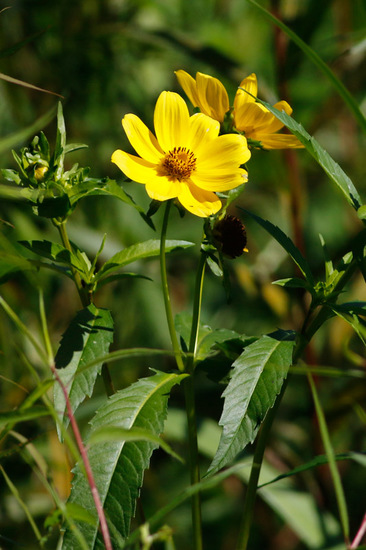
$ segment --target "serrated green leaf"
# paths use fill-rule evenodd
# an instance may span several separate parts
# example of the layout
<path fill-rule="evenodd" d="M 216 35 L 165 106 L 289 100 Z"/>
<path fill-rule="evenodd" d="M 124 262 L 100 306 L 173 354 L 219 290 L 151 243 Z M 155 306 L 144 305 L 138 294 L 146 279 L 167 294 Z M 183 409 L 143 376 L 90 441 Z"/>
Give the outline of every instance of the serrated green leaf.
<path fill-rule="evenodd" d="M 135 511 L 135 503 L 142 483 L 144 471 L 148 468 L 151 455 L 157 444 L 151 442 L 118 440 L 92 446 L 89 450 L 89 458 L 102 504 L 107 518 L 114 548 L 121 548 L 120 542 L 126 539 L 129 533 L 130 523 Z M 96 432 L 104 428 L 117 427 L 128 430 L 136 428 L 144 429 L 156 435 L 162 433 L 166 416 L 168 396 L 172 387 L 180 382 L 186 375 L 171 374 L 156 372 L 153 376 L 142 379 L 127 388 L 116 393 L 98 410 L 92 422 L 90 437 Z M 104 547 L 98 531 L 98 522 L 90 489 L 83 473 L 77 466 L 70 498 L 70 502 L 83 506 L 94 518 L 94 525 L 82 522 L 76 522 L 87 542 L 90 550 Z M 75 540 L 71 530 L 67 528 L 61 550 L 75 550 Z"/>
<path fill-rule="evenodd" d="M 307 261 L 293 242 L 279 227 L 249 211 L 239 208 L 249 215 L 271 235 L 284 249 L 289 254 L 311 286 L 313 286 L 314 280 L 310 267 Z"/>
<path fill-rule="evenodd" d="M 160 240 L 148 240 L 128 247 L 119 252 L 107 261 L 95 275 L 95 282 L 100 280 L 114 271 L 119 269 L 124 266 L 135 261 L 146 258 L 160 255 Z M 166 240 L 166 252 L 170 252 L 174 250 L 187 248 L 195 244 L 186 241 L 172 240 Z"/>
<path fill-rule="evenodd" d="M 212 475 L 233 460 L 237 454 L 253 441 L 261 424 L 265 417 L 268 410 L 272 407 L 285 379 L 292 360 L 292 352 L 294 345 L 294 340 L 290 340 L 288 334 L 284 333 L 286 339 L 282 340 L 279 332 L 277 338 L 269 336 L 264 336 L 248 346 L 233 364 L 233 368 L 229 384 L 223 393 L 225 399 L 223 412 L 219 422 L 223 429 L 218 449 L 206 475 Z"/>
<path fill-rule="evenodd" d="M 102 362 L 95 364 L 91 368 L 83 369 L 84 366 L 95 359 L 108 353 L 109 347 L 113 339 L 113 321 L 109 310 L 97 308 L 92 304 L 78 312 L 63 336 L 55 358 L 55 363 L 58 370 L 58 375 L 68 391 L 69 401 L 74 412 L 87 395 L 90 398 L 97 375 L 101 373 Z M 55 407 L 66 428 L 68 426 L 69 420 L 66 414 L 66 405 L 64 395 L 59 385 L 55 382 L 54 389 L 54 399 Z M 60 440 L 62 431 L 58 428 Z"/>
<path fill-rule="evenodd" d="M 362 203 L 361 199 L 356 188 L 351 180 L 342 169 L 321 146 L 316 139 L 308 134 L 305 129 L 290 116 L 283 111 L 278 110 L 266 102 L 258 101 L 262 104 L 284 124 L 301 142 L 310 154 L 322 168 L 328 176 L 339 188 L 347 199 L 348 203 L 358 211 Z"/>
<path fill-rule="evenodd" d="M 114 426 L 107 427 L 103 426 L 104 427 L 93 432 L 88 441 L 89 445 L 93 445 L 113 441 L 147 441 L 155 444 L 161 447 L 164 451 L 183 463 L 184 461 L 170 446 L 167 442 L 157 435 L 148 430 L 140 428 L 126 429 Z"/>
<path fill-rule="evenodd" d="M 73 267 L 82 273 L 87 272 L 87 265 L 78 255 L 71 252 L 58 243 L 53 243 L 46 240 L 42 241 L 38 240 L 32 241 L 19 241 L 20 244 L 32 252 L 40 256 L 68 266 Z"/>

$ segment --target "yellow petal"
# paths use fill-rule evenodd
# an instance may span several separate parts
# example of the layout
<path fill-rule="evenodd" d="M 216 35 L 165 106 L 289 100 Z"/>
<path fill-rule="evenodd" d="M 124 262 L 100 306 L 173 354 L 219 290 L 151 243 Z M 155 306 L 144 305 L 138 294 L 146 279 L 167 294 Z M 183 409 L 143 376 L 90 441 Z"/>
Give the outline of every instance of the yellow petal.
<path fill-rule="evenodd" d="M 202 111 L 209 116 L 220 122 L 224 120 L 225 113 L 230 109 L 228 95 L 224 86 L 218 79 L 202 73 L 196 73 L 196 86 L 199 103 Z"/>
<path fill-rule="evenodd" d="M 297 149 L 305 147 L 295 136 L 287 134 L 260 134 L 252 139 L 260 140 L 262 145 L 265 149 L 288 149 L 286 148 Z"/>
<path fill-rule="evenodd" d="M 202 147 L 205 147 L 206 143 L 218 137 L 220 129 L 220 125 L 219 122 L 209 117 L 202 113 L 198 113 L 190 117 L 189 139 L 187 145 L 187 146 L 197 157 Z"/>
<path fill-rule="evenodd" d="M 128 138 L 132 146 L 139 155 L 146 160 L 153 163 L 158 163 L 164 154 L 158 143 L 156 138 L 143 122 L 134 114 L 128 114 L 122 119 L 122 124 Z"/>
<path fill-rule="evenodd" d="M 284 125 L 284 124 L 271 113 L 271 118 L 269 117 L 267 122 L 265 128 L 266 133 L 273 133 L 281 129 Z M 286 101 L 282 100 L 274 105 L 274 109 L 275 108 L 281 112 L 284 111 L 286 114 L 291 115 L 293 110 L 290 106 Z"/>
<path fill-rule="evenodd" d="M 182 192 L 178 195 L 178 199 L 185 208 L 192 213 L 200 217 L 207 217 L 219 211 L 221 207 L 221 202 L 215 194 L 211 192 L 200 189 L 193 184 L 193 182 L 186 182 L 188 183 L 183 185 Z"/>
<path fill-rule="evenodd" d="M 227 169 L 210 170 L 206 172 L 196 171 L 191 174 L 191 179 L 196 185 L 198 187 L 207 191 L 218 192 L 229 191 L 227 190 L 233 189 L 244 183 L 248 180 L 248 173 L 243 169 L 238 169 L 234 172 L 231 167 L 231 171 Z"/>
<path fill-rule="evenodd" d="M 165 91 L 160 94 L 155 107 L 154 116 L 154 123 L 156 135 L 159 144 L 165 153 L 176 147 L 180 146 L 185 147 L 188 138 L 189 122 L 189 115 L 188 108 L 184 100 L 177 94 L 173 92 L 167 92 Z"/>
<path fill-rule="evenodd" d="M 218 168 L 230 165 L 232 167 L 236 165 L 238 167 L 248 161 L 251 155 L 247 145 L 246 137 L 236 134 L 228 134 L 220 136 L 213 141 L 208 143 L 205 147 L 201 149 L 197 158 L 197 169 L 204 171 L 216 167 Z"/>
<path fill-rule="evenodd" d="M 151 181 L 147 183 L 145 189 L 150 198 L 161 201 L 168 200 L 177 197 L 182 190 L 183 183 L 176 181 L 171 181 L 163 176 L 158 178 L 160 180 Z"/>
<path fill-rule="evenodd" d="M 253 73 L 241 81 L 239 88 L 242 88 L 250 93 L 247 93 L 242 90 L 238 89 L 234 101 L 234 108 L 236 108 L 235 103 L 239 100 L 244 103 L 250 102 L 254 102 L 257 95 L 257 80 L 256 75 Z"/>
<path fill-rule="evenodd" d="M 176 75 L 179 83 L 190 100 L 194 107 L 199 107 L 199 102 L 197 94 L 196 86 L 196 82 L 194 78 L 189 75 L 188 73 L 183 70 L 174 71 Z"/>
<path fill-rule="evenodd" d="M 236 129 L 240 131 L 244 131 L 246 133 L 246 137 L 252 137 L 251 132 L 259 127 L 265 127 L 267 123 L 269 117 L 273 117 L 269 111 L 262 105 L 258 103 L 246 103 L 241 105 L 238 109 L 234 111 L 234 121 Z"/>
<path fill-rule="evenodd" d="M 128 178 L 139 183 L 147 183 L 152 179 L 157 177 L 156 165 L 138 157 L 129 154 L 121 150 L 116 150 L 112 155 L 111 161 L 112 160 Z"/>

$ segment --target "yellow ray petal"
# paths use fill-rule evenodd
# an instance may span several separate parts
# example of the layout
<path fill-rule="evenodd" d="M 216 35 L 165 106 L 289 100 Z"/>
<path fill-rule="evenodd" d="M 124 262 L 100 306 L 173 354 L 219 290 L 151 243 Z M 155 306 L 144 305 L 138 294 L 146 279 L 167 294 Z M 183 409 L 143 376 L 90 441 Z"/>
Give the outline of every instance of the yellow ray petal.
<path fill-rule="evenodd" d="M 244 131 L 247 137 L 251 137 L 251 132 L 256 129 L 260 126 L 265 126 L 269 115 L 272 116 L 268 110 L 265 107 L 258 103 L 244 103 L 236 110 L 234 110 L 234 119 L 235 127 L 240 131 Z"/>
<path fill-rule="evenodd" d="M 178 199 L 185 208 L 192 213 L 200 217 L 206 217 L 219 211 L 221 207 L 221 202 L 215 194 L 211 192 L 200 189 L 193 184 L 193 182 L 184 183 L 181 193 L 178 195 Z"/>
<path fill-rule="evenodd" d="M 236 108 L 235 103 L 239 100 L 244 103 L 250 102 L 248 103 L 254 102 L 257 95 L 258 86 L 257 85 L 257 76 L 253 73 L 241 81 L 239 88 L 242 88 L 250 93 L 247 93 L 242 90 L 238 89 L 234 101 L 234 108 Z"/>
<path fill-rule="evenodd" d="M 167 177 L 162 176 L 157 180 L 151 181 L 147 183 L 145 189 L 150 198 L 161 201 L 170 200 L 168 199 L 176 198 L 182 190 L 182 186 L 181 182 L 177 181 L 170 181 Z"/>
<path fill-rule="evenodd" d="M 157 140 L 150 130 L 147 127 L 135 114 L 127 114 L 122 120 L 122 124 L 128 138 L 132 146 L 139 155 L 146 160 L 153 163 L 159 163 L 164 153 L 159 145 Z"/>
<path fill-rule="evenodd" d="M 247 142 L 245 137 L 237 134 L 225 134 L 227 135 L 222 135 L 213 141 L 208 143 L 207 146 L 201 149 L 197 158 L 197 168 L 204 171 L 209 169 L 214 166 L 217 167 L 229 165 L 238 167 L 248 161 L 251 155 L 251 154 L 247 147 Z"/>
<path fill-rule="evenodd" d="M 184 100 L 177 94 L 173 92 L 167 92 L 165 91 L 160 94 L 155 107 L 154 116 L 154 123 L 156 135 L 159 144 L 165 153 L 176 147 L 180 146 L 185 147 L 188 138 L 189 122 L 189 115 L 188 108 Z"/>
<path fill-rule="evenodd" d="M 223 169 L 219 170 L 214 170 L 205 172 L 197 171 L 191 174 L 191 179 L 195 184 L 198 187 L 207 191 L 218 192 L 229 191 L 227 190 L 233 189 L 244 183 L 248 180 L 248 173 L 243 169 L 239 169 L 234 172 L 227 169 Z"/>
<path fill-rule="evenodd" d="M 190 117 L 189 139 L 187 145 L 188 148 L 197 156 L 202 147 L 205 147 L 208 142 L 218 137 L 220 129 L 220 125 L 218 121 L 201 113 L 198 113 Z"/>
<path fill-rule="evenodd" d="M 257 134 L 259 136 L 252 138 L 262 142 L 262 146 L 266 149 L 284 149 L 288 148 L 295 149 L 302 148 L 304 147 L 297 137 L 292 135 L 286 134 Z"/>
<path fill-rule="evenodd" d="M 198 98 L 195 79 L 183 70 L 174 71 L 176 75 L 179 83 L 190 100 L 194 107 L 199 107 L 199 100 Z"/>
<path fill-rule="evenodd" d="M 228 95 L 224 86 L 218 79 L 202 73 L 197 72 L 196 77 L 197 94 L 199 99 L 199 105 L 202 106 L 202 111 L 221 123 L 224 119 L 225 113 L 230 109 Z"/>
<path fill-rule="evenodd" d="M 265 125 L 265 133 L 272 133 L 276 132 L 282 128 L 283 128 L 284 124 L 278 119 L 268 111 L 270 115 Z M 286 101 L 282 100 L 273 106 L 281 112 L 284 111 L 286 114 L 291 115 L 293 110 L 290 106 Z M 261 129 L 258 124 L 258 130 L 262 130 Z"/>
<path fill-rule="evenodd" d="M 137 182 L 146 184 L 148 182 L 152 179 L 157 177 L 156 165 L 138 157 L 129 154 L 121 150 L 116 150 L 112 155 L 111 161 L 116 164 L 125 175 L 132 180 Z"/>

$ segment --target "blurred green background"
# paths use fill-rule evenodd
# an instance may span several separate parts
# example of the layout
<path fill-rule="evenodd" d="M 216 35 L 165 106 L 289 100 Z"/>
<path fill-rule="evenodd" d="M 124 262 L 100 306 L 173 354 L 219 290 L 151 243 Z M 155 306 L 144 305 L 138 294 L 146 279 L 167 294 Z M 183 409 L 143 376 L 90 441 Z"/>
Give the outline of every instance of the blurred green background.
<path fill-rule="evenodd" d="M 91 176 L 125 179 L 109 159 L 116 148 L 132 151 L 121 127 L 121 119 L 128 111 L 139 115 L 152 130 L 154 104 L 162 89 L 181 92 L 173 71 L 183 69 L 193 75 L 198 71 L 218 77 L 226 86 L 232 102 L 239 82 L 253 71 L 258 77 L 260 97 L 272 103 L 285 98 L 294 109 L 293 117 L 315 136 L 351 178 L 361 195 L 365 196 L 365 137 L 329 82 L 300 51 L 254 7 L 244 0 L 78 0 L 74 1 L 20 0 L 1 5 L 9 8 L 0 13 L 0 72 L 62 95 L 68 142 L 86 143 L 89 148 L 69 155 L 68 162 L 91 167 Z M 280 226 L 301 248 L 319 279 L 325 274 L 319 233 L 324 236 L 331 258 L 340 260 L 362 223 L 307 152 L 254 152 L 249 165 L 249 181 L 237 204 Z M 253 336 L 280 328 L 299 329 L 303 320 L 305 298 L 301 293 L 271 285 L 271 281 L 293 275 L 296 271 L 284 252 L 253 221 L 243 218 L 247 227 L 249 253 L 229 264 L 232 292 L 229 303 L 219 280 L 208 273 L 203 300 L 202 321 L 215 328 L 225 327 Z M 275 0 L 259 3 L 273 12 L 320 55 L 366 111 L 366 5 L 363 0 Z M 337 452 L 365 449 L 365 385 L 347 375 L 348 368 L 365 366 L 364 349 L 347 324 L 337 319 L 329 321 L 314 341 L 306 360 L 314 364 L 335 366 L 344 370 L 345 376 L 335 379 L 319 378 L 318 385 Z M 158 262 L 151 260 L 135 268 L 153 280 L 128 280 L 104 287 L 95 300 L 98 306 L 111 309 L 117 329 L 113 349 L 137 346 L 170 347 L 161 294 Z M 80 204 L 67 224 L 71 238 L 93 258 L 106 232 L 107 238 L 102 258 L 106 259 L 126 245 L 159 236 L 127 205 L 106 197 L 89 197 Z M 274 429 L 269 457 L 279 469 L 291 468 L 323 452 L 305 376 L 293 376 Z M 33 331 L 39 335 L 37 284 L 44 288 L 50 332 L 56 350 L 63 331 L 81 305 L 70 281 L 42 271 L 36 278 L 20 273 L 2 287 L 4 297 Z M 10 148 L 18 149 L 37 132 L 23 133 L 58 103 L 55 97 L 0 80 L 0 167 L 15 168 Z M 23 351 L 37 367 L 37 361 L 23 339 L 0 310 L 1 410 L 17 406 L 34 384 L 25 365 Z M 168 261 L 174 311 L 189 311 L 203 221 L 188 214 L 183 218 L 173 211 L 168 237 L 196 241 L 194 253 L 175 253 Z M 244 488 L 235 479 L 205 497 L 204 513 L 207 548 L 227 550 L 233 549 Z M 1 247 L 10 250 L 17 239 L 59 239 L 54 228 L 18 201 L 0 200 Z M 41 527 L 53 503 L 20 453 L 14 453 L 14 441 L 7 443 L 12 452 L 1 459 L 5 469 L 26 500 Z M 259 500 L 251 548 L 300 550 L 311 546 L 299 538 L 270 507 Z M 61 494 L 66 497 L 69 484 L 67 463 L 49 422 L 21 424 L 21 433 L 29 438 L 50 463 L 50 475 Z M 36 548 L 25 516 L 0 478 L 0 548 Z M 180 466 L 158 452 L 146 477 L 145 504 L 149 515 L 181 488 Z M 360 486 L 366 490 L 366 474 L 359 464 L 345 462 L 341 467 L 349 508 L 352 533 L 358 526 L 364 512 L 360 507 Z M 319 469 L 296 480 L 297 486 L 311 493 L 320 509 L 336 514 L 334 495 L 327 469 Z M 148 373 L 148 367 L 171 368 L 170 360 L 133 361 L 113 364 L 112 375 L 117 389 Z M 222 408 L 221 389 L 202 375 L 197 388 L 200 418 L 218 419 Z M 182 507 L 168 519 L 176 532 L 176 549 L 189 549 L 189 508 Z M 142 185 L 129 182 L 123 186 L 146 209 L 150 203 Z M 364 280 L 357 276 L 351 283 L 347 299 L 366 299 Z M 102 390 L 85 405 L 79 419 L 83 426 L 102 398 Z M 54 117 L 44 130 L 52 144 L 56 126 Z M 177 391 L 171 399 L 175 408 L 181 407 L 182 397 Z M 153 218 L 157 228 L 161 225 L 161 211 Z M 55 533 L 48 543 L 48 548 L 56 548 Z M 238 216 L 235 204 L 229 212 Z"/>

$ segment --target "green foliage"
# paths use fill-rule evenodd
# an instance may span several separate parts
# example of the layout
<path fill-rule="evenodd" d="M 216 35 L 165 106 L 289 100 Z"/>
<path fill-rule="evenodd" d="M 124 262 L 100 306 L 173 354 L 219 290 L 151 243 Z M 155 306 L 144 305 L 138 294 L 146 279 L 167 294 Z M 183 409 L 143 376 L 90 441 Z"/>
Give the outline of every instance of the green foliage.
<path fill-rule="evenodd" d="M 246 445 L 254 441 L 256 434 L 268 411 L 273 405 L 275 400 L 281 389 L 292 361 L 292 354 L 295 341 L 286 333 L 278 333 L 274 337 L 264 336 L 257 341 L 247 346 L 238 359 L 234 362 L 230 380 L 223 394 L 225 398 L 223 412 L 219 422 L 223 429 L 219 445 L 213 460 L 206 475 L 211 475 L 232 461 L 241 450 L 245 449 Z"/>
<path fill-rule="evenodd" d="M 114 548 L 170 549 L 206 548 L 253 548 L 324 549 L 365 548 L 355 539 L 363 529 L 361 499 L 365 482 L 365 315 L 366 245 L 362 138 L 357 131 L 366 127 L 360 108 L 363 98 L 361 52 L 366 13 L 360 2 L 268 2 L 268 11 L 256 2 L 150 2 L 94 3 L 87 0 L 65 6 L 20 1 L 19 6 L 0 14 L 0 57 L 6 73 L 24 72 L 24 81 L 2 74 L 0 154 L 7 155 L 0 185 L 0 258 L 1 468 L 4 489 L 1 502 L 0 545 L 72 549 L 108 548 L 101 526 L 104 513 Z M 167 215 L 160 240 L 151 235 L 161 224 L 163 204 L 146 196 L 141 184 L 121 180 L 109 158 L 121 139 L 120 117 L 131 111 L 152 128 L 154 102 L 162 89 L 178 91 L 173 71 L 180 67 L 217 76 L 226 86 L 232 107 L 237 83 L 253 70 L 258 76 L 260 103 L 300 140 L 306 151 L 266 152 L 252 148 L 248 184 L 218 195 L 224 204 L 221 212 L 202 223 L 179 207 L 171 210 L 166 241 Z M 215 223 L 238 212 L 245 217 L 249 253 L 230 261 L 214 237 Z M 294 106 L 294 118 L 271 107 L 277 96 Z M 45 88 L 63 92 L 67 101 L 54 105 Z M 221 132 L 232 131 L 233 112 L 228 111 Z M 76 463 L 70 496 L 70 462 Z M 67 144 L 64 110 L 72 143 Z M 267 504 L 257 509 L 256 494 Z M 285 49 L 280 32 L 290 39 Z M 93 498 L 98 491 L 103 510 Z M 334 90 L 348 109 L 342 110 Z M 158 448 L 148 475 L 152 452 Z M 275 33 L 262 16 L 278 28 Z M 56 115 L 56 125 L 46 128 Z M 321 427 L 314 420 L 314 406 Z"/>
<path fill-rule="evenodd" d="M 55 357 L 55 362 L 59 377 L 67 392 L 72 413 L 74 413 L 80 404 L 87 396 L 91 397 L 96 378 L 101 371 L 103 363 L 102 357 L 108 353 L 110 344 L 113 340 L 113 321 L 109 311 L 97 308 L 92 304 L 78 312 L 63 335 L 61 341 L 60 346 Z M 59 384 L 54 385 L 54 399 L 55 407 L 65 428 L 68 426 L 69 420 L 64 394 Z M 83 368 L 94 360 L 93 368 Z M 99 362 L 95 363 L 95 359 L 101 357 Z M 60 438 L 62 434 L 58 426 Z"/>
<path fill-rule="evenodd" d="M 148 438 L 144 436 L 135 441 L 122 438 L 90 446 L 89 459 L 93 470 L 100 496 L 105 509 L 115 547 L 122 547 L 124 540 L 128 537 L 130 523 L 135 511 L 135 504 L 142 483 L 144 471 L 149 465 L 151 454 L 158 445 L 154 437 Z M 91 439 L 96 431 L 112 428 L 122 428 L 129 431 L 138 428 L 149 431 L 155 437 L 162 432 L 166 415 L 168 395 L 172 387 L 181 382 L 185 375 L 170 374 L 157 372 L 152 376 L 138 381 L 127 388 L 116 393 L 99 409 L 93 419 L 89 436 Z M 81 505 L 94 516 L 94 524 L 76 522 L 85 538 L 90 549 L 102 547 L 94 505 L 85 476 L 79 466 L 76 470 L 70 499 L 71 503 Z M 69 528 L 65 534 L 62 549 L 75 548 L 75 537 Z"/>

